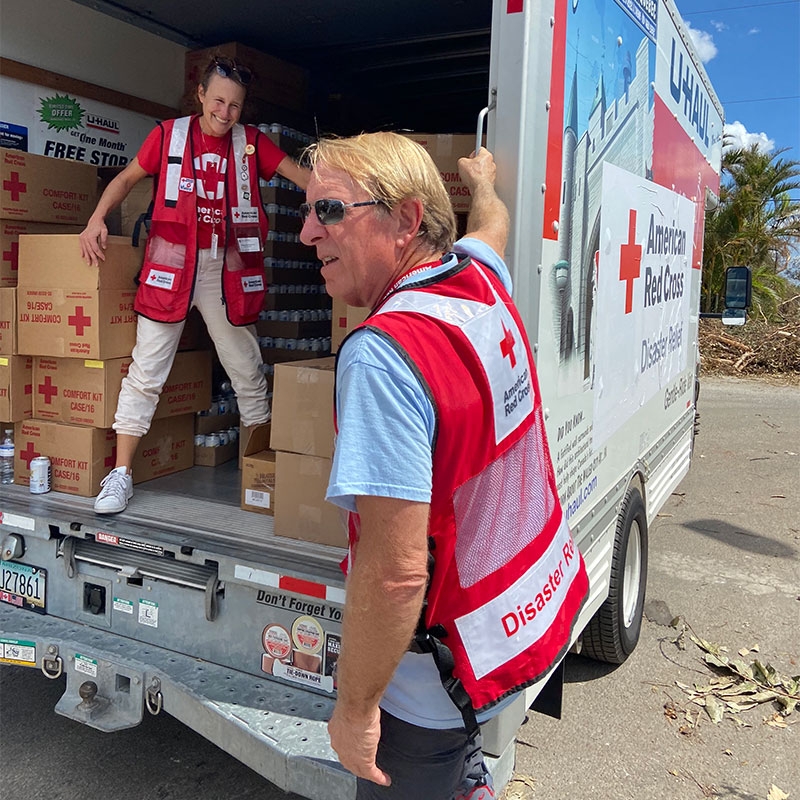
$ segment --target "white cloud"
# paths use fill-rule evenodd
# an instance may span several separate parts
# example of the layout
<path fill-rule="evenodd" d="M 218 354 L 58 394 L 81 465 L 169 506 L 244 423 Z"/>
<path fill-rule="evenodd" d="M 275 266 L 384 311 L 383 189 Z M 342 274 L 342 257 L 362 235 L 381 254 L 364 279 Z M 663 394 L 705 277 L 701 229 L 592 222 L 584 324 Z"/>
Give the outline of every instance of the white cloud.
<path fill-rule="evenodd" d="M 721 21 L 711 20 L 711 24 L 717 32 L 721 32 L 728 29 L 727 24 Z"/>
<path fill-rule="evenodd" d="M 698 30 L 691 27 L 690 23 L 686 22 L 686 27 L 700 59 L 703 63 L 707 63 L 717 55 L 718 51 L 711 34 L 705 31 Z"/>
<path fill-rule="evenodd" d="M 752 35 L 760 33 L 760 29 L 758 28 L 753 28 L 748 31 L 748 35 Z"/>
<path fill-rule="evenodd" d="M 724 148 L 725 150 L 736 148 L 747 149 L 755 144 L 762 153 L 769 153 L 775 148 L 775 142 L 767 136 L 765 132 L 755 133 L 748 132 L 744 124 L 738 121 L 729 124 L 725 124 L 723 132 L 726 140 L 730 140 L 730 144 Z"/>

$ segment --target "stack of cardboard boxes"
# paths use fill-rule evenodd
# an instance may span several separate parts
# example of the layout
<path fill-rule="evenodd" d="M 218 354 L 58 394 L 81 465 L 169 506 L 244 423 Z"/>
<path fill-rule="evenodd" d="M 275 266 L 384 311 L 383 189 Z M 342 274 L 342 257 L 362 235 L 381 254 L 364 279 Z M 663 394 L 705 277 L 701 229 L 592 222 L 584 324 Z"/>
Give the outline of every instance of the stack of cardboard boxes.
<path fill-rule="evenodd" d="M 109 236 L 105 261 L 95 268 L 82 261 L 77 235 L 22 235 L 20 242 L 16 321 L 17 352 L 32 361 L 31 417 L 17 422 L 15 430 L 15 482 L 27 486 L 31 459 L 42 454 L 51 459 L 53 490 L 84 496 L 96 496 L 103 478 L 115 462 L 115 434 L 111 427 L 122 380 L 130 364 L 136 331 L 134 279 L 141 266 L 142 250 L 132 248 L 127 238 Z M 193 443 L 195 414 L 211 404 L 211 354 L 207 351 L 179 352 L 163 391 L 150 431 L 143 439 L 132 468 L 136 483 L 191 467 L 194 459 Z"/>
<path fill-rule="evenodd" d="M 4 428 L 32 417 L 33 359 L 18 349 L 16 315 L 20 236 L 24 234 L 67 233 L 80 231 L 94 208 L 96 197 L 96 169 L 78 162 L 54 159 L 0 147 L 0 420 Z"/>
<path fill-rule="evenodd" d="M 330 472 L 334 440 L 333 415 L 334 376 L 335 359 L 329 358 L 282 363 L 276 364 L 271 439 L 275 467 L 274 528 L 275 535 L 342 547 L 346 546 L 346 536 L 339 511 L 324 500 Z"/>

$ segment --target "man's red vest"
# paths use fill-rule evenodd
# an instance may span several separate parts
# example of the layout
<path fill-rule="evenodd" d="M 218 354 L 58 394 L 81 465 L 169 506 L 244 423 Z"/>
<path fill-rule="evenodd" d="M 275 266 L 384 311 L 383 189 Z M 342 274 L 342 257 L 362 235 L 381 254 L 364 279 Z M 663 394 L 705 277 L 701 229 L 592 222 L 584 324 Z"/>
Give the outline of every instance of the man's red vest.
<path fill-rule="evenodd" d="M 189 312 L 194 285 L 198 255 L 197 236 L 197 182 L 202 179 L 196 174 L 190 129 L 193 118 L 186 117 L 159 123 L 162 130 L 161 168 L 155 180 L 152 220 L 134 309 L 147 318 L 163 322 L 178 322 L 184 320 Z M 225 180 L 225 220 L 219 235 L 219 247 L 223 247 L 224 260 L 222 290 L 229 322 L 237 326 L 253 324 L 263 306 L 266 289 L 266 279 L 263 262 L 263 244 L 268 232 L 268 222 L 260 200 L 256 144 L 257 127 L 237 125 L 233 128 L 230 147 L 225 155 L 228 163 Z"/>
<path fill-rule="evenodd" d="M 403 284 L 361 325 L 386 335 L 413 365 L 431 399 L 436 416 L 429 543 L 433 563 L 424 612 L 425 633 L 452 654 L 452 674 L 464 687 L 475 712 L 486 710 L 511 693 L 528 686 L 544 675 L 569 647 L 573 625 L 588 593 L 588 580 L 582 557 L 575 545 L 562 512 L 544 428 L 540 393 L 530 347 L 519 313 L 495 273 L 474 261 L 465 260 L 440 277 Z M 357 559 L 358 517 L 351 514 L 351 558 Z M 447 687 L 446 677 L 435 648 L 433 651 Z"/>

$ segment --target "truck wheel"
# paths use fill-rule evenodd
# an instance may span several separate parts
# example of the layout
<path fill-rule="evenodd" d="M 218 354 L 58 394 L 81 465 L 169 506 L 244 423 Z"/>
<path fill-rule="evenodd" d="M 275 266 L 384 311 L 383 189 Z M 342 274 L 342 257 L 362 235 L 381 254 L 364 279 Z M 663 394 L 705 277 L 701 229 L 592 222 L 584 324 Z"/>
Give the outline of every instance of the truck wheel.
<path fill-rule="evenodd" d="M 644 505 L 639 489 L 631 487 L 627 492 L 619 514 L 613 552 L 608 596 L 585 629 L 583 635 L 582 654 L 599 661 L 617 664 L 623 663 L 635 648 L 639 638 L 643 614 L 647 575 L 647 519 Z"/>

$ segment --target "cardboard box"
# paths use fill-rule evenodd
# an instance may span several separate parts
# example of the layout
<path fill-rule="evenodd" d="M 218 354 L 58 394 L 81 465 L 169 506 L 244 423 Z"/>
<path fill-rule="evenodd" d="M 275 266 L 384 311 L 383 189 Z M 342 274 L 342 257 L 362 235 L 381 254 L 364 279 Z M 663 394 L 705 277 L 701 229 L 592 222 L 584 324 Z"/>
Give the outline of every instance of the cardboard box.
<path fill-rule="evenodd" d="M 130 357 L 105 360 L 66 358 L 36 357 L 34 361 L 33 396 L 33 416 L 38 419 L 105 428 L 112 427 L 122 381 L 132 361 Z M 209 351 L 191 352 L 177 352 L 172 368 L 161 395 L 154 418 L 174 417 L 204 409 L 211 403 L 211 355 Z"/>
<path fill-rule="evenodd" d="M 194 465 L 215 467 L 238 457 L 238 451 L 239 447 L 238 440 L 227 444 L 214 447 L 210 447 L 195 445 L 194 450 Z"/>
<path fill-rule="evenodd" d="M 99 492 L 101 479 L 114 467 L 116 436 L 114 430 L 75 426 L 37 420 L 29 420 L 17 424 L 15 431 L 15 483 L 26 486 L 30 485 L 30 460 L 41 455 L 49 456 L 51 463 L 51 486 L 53 490 L 86 497 L 93 497 Z"/>
<path fill-rule="evenodd" d="M 15 430 L 15 483 L 28 486 L 30 479 L 30 460 L 39 455 L 47 455 L 51 461 L 53 490 L 92 498 L 99 493 L 101 480 L 115 466 L 116 450 L 116 433 L 110 429 L 71 425 L 34 419 L 17 423 Z M 133 463 L 134 484 L 190 468 L 193 464 L 193 414 L 179 417 L 154 421 L 148 434 L 142 439 Z"/>
<path fill-rule="evenodd" d="M 108 236 L 105 260 L 95 267 L 88 265 L 81 257 L 79 237 L 73 234 L 63 235 L 25 235 L 20 241 L 18 283 L 20 287 L 79 290 L 135 290 L 135 279 L 141 269 L 144 253 L 144 247 L 134 248 L 128 238 L 120 236 Z"/>
<path fill-rule="evenodd" d="M 19 287 L 17 291 L 17 349 L 20 354 L 46 356 L 99 359 L 103 360 L 129 356 L 136 341 L 136 316 L 133 310 L 135 290 L 74 290 L 59 288 L 41 288 Z"/>
<path fill-rule="evenodd" d="M 17 285 L 19 257 L 19 236 L 23 234 L 76 234 L 81 232 L 82 226 L 27 222 L 12 220 L 0 220 L 0 287 L 13 287 Z"/>
<path fill-rule="evenodd" d="M 154 419 L 148 433 L 142 439 L 133 462 L 133 477 L 136 484 L 191 468 L 194 463 L 194 414 L 186 414 L 176 417 Z"/>
<path fill-rule="evenodd" d="M 335 358 L 329 357 L 320 359 L 276 364 L 272 410 L 271 449 L 309 455 L 331 458 L 333 453 L 334 431 L 333 421 Z"/>
<path fill-rule="evenodd" d="M 365 320 L 369 312 L 369 308 L 354 307 L 346 304 L 340 300 L 334 299 L 331 332 L 331 349 L 333 353 L 337 352 L 342 342 L 348 333 L 352 331 L 356 326 Z"/>
<path fill-rule="evenodd" d="M 185 58 L 185 97 L 195 95 L 205 69 L 211 58 L 216 55 L 222 55 L 232 59 L 236 59 L 253 71 L 253 80 L 248 88 L 248 101 L 262 101 L 296 111 L 305 111 L 308 101 L 308 72 L 300 67 L 236 42 L 231 42 L 212 47 L 187 52 Z"/>
<path fill-rule="evenodd" d="M 31 418 L 33 406 L 32 401 L 33 359 L 28 356 L 0 356 L 0 420 L 16 422 Z"/>
<path fill-rule="evenodd" d="M 109 212 L 105 219 L 106 225 L 110 234 L 124 237 L 130 242 L 136 224 L 141 215 L 147 211 L 153 198 L 153 178 L 149 176 L 136 183 L 118 207 Z M 143 224 L 140 228 L 140 246 L 143 246 L 144 241 L 147 237 L 147 231 Z M 117 175 L 120 170 L 114 170 Z"/>
<path fill-rule="evenodd" d="M 97 177 L 96 168 L 82 162 L 59 158 L 52 158 L 0 147 L 0 218 L 8 219 L 81 225 L 85 226 L 96 205 Z"/>
<path fill-rule="evenodd" d="M 469 156 L 475 149 L 476 135 L 462 134 L 445 134 L 405 133 L 407 137 L 420 144 L 431 156 L 439 171 L 455 212 L 465 212 L 469 210 L 471 199 L 469 189 L 461 180 L 458 168 L 458 158 Z"/>
<path fill-rule="evenodd" d="M 240 420 L 238 413 L 228 413 L 230 414 L 212 415 L 202 415 L 198 414 L 195 419 L 195 433 L 204 435 L 233 427 L 239 426 Z"/>
<path fill-rule="evenodd" d="M 154 419 L 179 416 L 187 413 L 194 414 L 209 408 L 212 400 L 212 356 L 210 351 L 183 351 L 176 353 L 172 368 L 160 396 Z"/>
<path fill-rule="evenodd" d="M 276 452 L 275 514 L 274 533 L 279 536 L 341 547 L 347 547 L 347 535 L 339 508 L 324 500 L 330 473 L 332 459 L 284 452 Z"/>
<path fill-rule="evenodd" d="M 274 451 L 268 450 L 264 450 L 244 456 L 242 466 L 241 509 L 272 516 L 274 512 L 275 482 L 275 465 L 276 455 Z"/>
<path fill-rule="evenodd" d="M 0 288 L 0 355 L 15 355 L 17 351 L 17 329 L 16 296 L 17 290 L 13 288 Z"/>

